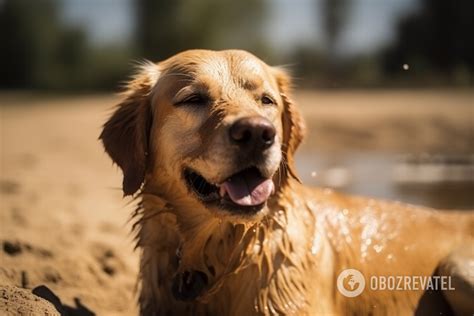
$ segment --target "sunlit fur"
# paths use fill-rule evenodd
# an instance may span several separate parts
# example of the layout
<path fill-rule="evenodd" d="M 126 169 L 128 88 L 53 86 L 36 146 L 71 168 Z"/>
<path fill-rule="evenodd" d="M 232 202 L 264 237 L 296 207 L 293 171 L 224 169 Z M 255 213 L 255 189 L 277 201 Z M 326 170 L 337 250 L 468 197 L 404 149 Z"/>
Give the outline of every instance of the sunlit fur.
<path fill-rule="evenodd" d="M 304 135 L 303 121 L 290 96 L 290 80 L 283 70 L 270 67 L 252 55 L 242 51 L 215 51 L 194 50 L 184 52 L 158 64 L 145 63 L 127 87 L 124 99 L 111 119 L 105 125 L 101 138 L 108 153 L 124 172 L 124 194 L 136 194 L 139 204 L 134 216 L 137 247 L 141 253 L 139 284 L 139 304 L 142 315 L 239 315 L 266 314 L 312 315 L 381 314 L 405 315 L 424 308 L 420 291 L 373 291 L 366 289 L 358 298 L 345 298 L 336 289 L 336 277 L 344 268 L 356 268 L 366 275 L 432 275 L 442 259 L 464 244 L 472 246 L 473 216 L 454 212 L 444 214 L 433 210 L 396 203 L 343 195 L 326 189 L 312 189 L 305 187 L 298 181 L 293 162 L 294 153 Z M 251 115 L 263 115 L 273 123 L 277 131 L 277 139 L 261 167 L 267 175 L 272 176 L 277 189 L 264 209 L 254 216 L 239 216 L 223 210 L 205 207 L 187 187 L 182 176 L 183 167 L 190 167 L 200 172 L 208 181 L 219 183 L 241 167 L 226 137 L 228 126 L 237 118 Z M 208 285 L 195 301 L 185 302 L 176 300 L 170 291 L 174 275 L 191 270 L 204 272 L 209 278 Z M 212 96 L 213 103 L 199 107 L 174 105 L 177 98 L 189 84 L 197 84 Z M 257 102 L 262 90 L 272 93 L 277 104 L 266 108 Z M 118 130 L 132 131 L 133 137 Z M 468 250 L 467 258 L 474 257 Z"/>

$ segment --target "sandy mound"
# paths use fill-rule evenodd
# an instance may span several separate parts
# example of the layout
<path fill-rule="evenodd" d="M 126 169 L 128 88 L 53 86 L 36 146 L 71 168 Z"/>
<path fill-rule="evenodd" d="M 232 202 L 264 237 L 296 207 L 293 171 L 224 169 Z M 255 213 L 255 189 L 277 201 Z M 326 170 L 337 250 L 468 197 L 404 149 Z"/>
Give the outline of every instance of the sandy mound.
<path fill-rule="evenodd" d="M 138 253 L 133 252 L 133 242 L 127 221 L 133 207 L 123 200 L 120 188 L 121 178 L 117 168 L 113 167 L 97 140 L 101 126 L 115 101 L 113 98 L 94 98 L 74 99 L 65 103 L 63 99 L 37 103 L 31 100 L 26 107 L 19 97 L 2 103 L 2 158 L 0 184 L 1 211 L 0 216 L 0 285 L 10 285 L 31 290 L 46 287 L 50 293 L 42 297 L 67 310 L 69 314 L 85 310 L 98 315 L 133 315 L 137 312 L 135 292 Z"/>
<path fill-rule="evenodd" d="M 4 315 L 61 315 L 51 302 L 34 295 L 31 291 L 12 286 L 0 286 L 0 312 Z"/>

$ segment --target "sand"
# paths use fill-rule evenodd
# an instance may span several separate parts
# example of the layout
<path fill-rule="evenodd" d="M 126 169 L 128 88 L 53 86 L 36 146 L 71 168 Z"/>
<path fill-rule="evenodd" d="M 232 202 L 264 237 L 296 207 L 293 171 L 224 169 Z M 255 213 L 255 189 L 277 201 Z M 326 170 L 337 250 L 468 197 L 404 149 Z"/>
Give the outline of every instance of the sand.
<path fill-rule="evenodd" d="M 139 253 L 133 251 L 133 241 L 128 220 L 134 205 L 129 199 L 123 199 L 120 189 L 121 175 L 103 151 L 97 139 L 101 128 L 117 98 L 112 96 L 52 97 L 44 96 L 11 94 L 0 96 L 1 114 L 0 231 L 0 313 L 11 314 L 123 315 L 137 314 L 135 289 Z M 312 131 L 302 151 L 316 147 L 320 151 L 345 151 L 349 150 L 378 151 L 435 151 L 467 153 L 472 150 L 472 92 L 454 91 L 391 92 L 380 91 L 372 93 L 352 92 L 302 92 L 297 95 Z"/>
<path fill-rule="evenodd" d="M 2 168 L 0 186 L 2 207 L 0 215 L 0 239 L 3 249 L 1 254 L 0 283 L 33 290 L 42 284 L 59 298 L 64 307 L 73 310 L 87 309 L 99 315 L 136 315 L 134 287 L 136 282 L 138 254 L 133 252 L 133 244 L 127 223 L 132 206 L 123 200 L 119 186 L 121 182 L 120 174 L 103 151 L 97 139 L 101 124 L 106 118 L 115 100 L 109 97 L 95 97 L 74 99 L 56 99 L 38 102 L 31 99 L 28 105 L 21 106 L 13 99 L 9 105 L 2 105 Z"/>

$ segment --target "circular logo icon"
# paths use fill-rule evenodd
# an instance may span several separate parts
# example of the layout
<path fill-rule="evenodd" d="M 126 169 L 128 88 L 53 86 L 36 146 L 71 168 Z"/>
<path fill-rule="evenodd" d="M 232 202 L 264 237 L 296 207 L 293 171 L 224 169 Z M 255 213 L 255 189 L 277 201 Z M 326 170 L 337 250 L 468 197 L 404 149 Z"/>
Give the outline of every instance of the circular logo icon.
<path fill-rule="evenodd" d="M 365 279 L 362 273 L 355 269 L 347 269 L 342 271 L 339 275 L 337 279 L 337 288 L 341 294 L 347 297 L 355 297 L 361 294 L 365 287 Z"/>

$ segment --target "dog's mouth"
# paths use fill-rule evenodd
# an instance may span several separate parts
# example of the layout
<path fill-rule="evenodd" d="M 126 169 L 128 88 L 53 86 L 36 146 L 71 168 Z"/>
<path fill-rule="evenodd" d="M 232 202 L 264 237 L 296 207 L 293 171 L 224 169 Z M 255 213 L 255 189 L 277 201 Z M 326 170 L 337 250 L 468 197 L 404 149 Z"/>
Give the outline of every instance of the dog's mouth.
<path fill-rule="evenodd" d="M 245 213 L 255 213 L 262 209 L 271 195 L 274 191 L 274 184 L 271 178 L 265 178 L 261 173 L 257 167 L 250 167 L 236 173 L 229 177 L 220 184 L 214 184 L 210 183 L 202 176 L 198 173 L 190 169 L 185 169 L 184 173 L 184 177 L 188 186 L 197 196 L 201 201 L 207 204 L 216 204 L 221 208 L 234 212 Z"/>

